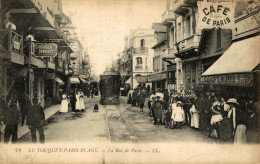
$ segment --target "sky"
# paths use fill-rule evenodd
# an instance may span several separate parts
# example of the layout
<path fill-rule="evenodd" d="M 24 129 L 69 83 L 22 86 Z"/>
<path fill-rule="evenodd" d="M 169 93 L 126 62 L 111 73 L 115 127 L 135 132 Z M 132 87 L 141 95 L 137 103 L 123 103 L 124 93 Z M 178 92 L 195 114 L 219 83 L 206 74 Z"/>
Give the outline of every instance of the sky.
<path fill-rule="evenodd" d="M 77 29 L 78 35 L 82 43 L 84 48 L 87 48 L 88 53 L 90 57 L 90 61 L 92 66 L 92 71 L 97 75 L 102 74 L 107 66 L 111 66 L 113 60 L 117 59 L 119 57 L 117 55 L 124 50 L 124 37 L 127 36 L 131 29 L 143 28 L 147 29 L 152 28 L 152 23 L 159 22 L 161 21 L 161 16 L 166 8 L 166 0 L 62 0 L 63 6 L 63 12 L 71 18 L 72 22 Z"/>

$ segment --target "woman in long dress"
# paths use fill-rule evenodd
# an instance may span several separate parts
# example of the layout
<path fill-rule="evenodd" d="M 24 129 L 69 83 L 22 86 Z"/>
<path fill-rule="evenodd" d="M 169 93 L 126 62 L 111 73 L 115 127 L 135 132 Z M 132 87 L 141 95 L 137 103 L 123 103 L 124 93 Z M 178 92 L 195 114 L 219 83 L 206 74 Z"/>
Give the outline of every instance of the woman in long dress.
<path fill-rule="evenodd" d="M 69 112 L 68 111 L 68 102 L 66 93 L 63 93 L 62 97 L 61 106 L 60 112 L 65 113 Z"/>
<path fill-rule="evenodd" d="M 81 110 L 80 99 L 80 93 L 78 91 L 76 94 L 76 111 L 80 111 Z"/>
<path fill-rule="evenodd" d="M 195 105 L 192 105 L 191 110 L 190 108 L 191 118 L 191 127 L 197 129 L 199 128 L 199 115 L 197 109 L 196 110 Z"/>
<path fill-rule="evenodd" d="M 79 95 L 80 95 L 79 99 L 80 105 L 80 110 L 83 110 L 81 111 L 85 110 L 84 97 L 84 95 L 82 91 L 80 89 Z"/>

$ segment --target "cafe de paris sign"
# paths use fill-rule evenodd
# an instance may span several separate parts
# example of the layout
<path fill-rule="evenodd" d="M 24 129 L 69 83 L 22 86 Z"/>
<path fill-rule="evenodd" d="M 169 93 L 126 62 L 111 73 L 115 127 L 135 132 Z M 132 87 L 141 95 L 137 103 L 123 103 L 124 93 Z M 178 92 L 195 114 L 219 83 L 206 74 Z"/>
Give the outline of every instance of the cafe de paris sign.
<path fill-rule="evenodd" d="M 55 57 L 57 54 L 57 44 L 53 43 L 36 43 L 35 46 L 35 56 L 40 57 Z"/>
<path fill-rule="evenodd" d="M 221 28 L 232 29 L 234 24 L 234 7 L 232 2 L 224 2 L 218 3 L 199 1 L 198 4 L 198 25 L 201 29 L 206 28 Z"/>

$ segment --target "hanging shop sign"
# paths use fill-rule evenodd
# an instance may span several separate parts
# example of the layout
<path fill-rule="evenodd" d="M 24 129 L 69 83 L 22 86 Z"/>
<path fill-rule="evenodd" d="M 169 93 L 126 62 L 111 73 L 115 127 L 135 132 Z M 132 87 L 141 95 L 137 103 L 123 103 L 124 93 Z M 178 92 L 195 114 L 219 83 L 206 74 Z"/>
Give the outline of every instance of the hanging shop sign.
<path fill-rule="evenodd" d="M 149 75 L 148 78 L 148 82 L 160 81 L 163 80 L 167 79 L 167 72 L 162 72 L 164 73 L 160 73 Z"/>
<path fill-rule="evenodd" d="M 244 73 L 242 74 L 233 74 L 219 75 L 205 76 L 201 78 L 201 82 L 202 84 L 219 85 L 236 86 L 252 86 L 253 84 L 253 75 L 250 73 Z"/>
<path fill-rule="evenodd" d="M 232 2 L 224 2 L 218 3 L 208 2 L 204 2 L 198 1 L 198 16 L 199 14 L 198 20 L 198 24 L 201 29 L 206 28 L 214 28 L 218 27 L 221 28 L 225 28 L 232 29 L 234 24 L 234 7 Z"/>
<path fill-rule="evenodd" d="M 35 48 L 35 56 L 40 57 L 55 57 L 57 54 L 57 44 L 51 43 L 36 43 Z"/>

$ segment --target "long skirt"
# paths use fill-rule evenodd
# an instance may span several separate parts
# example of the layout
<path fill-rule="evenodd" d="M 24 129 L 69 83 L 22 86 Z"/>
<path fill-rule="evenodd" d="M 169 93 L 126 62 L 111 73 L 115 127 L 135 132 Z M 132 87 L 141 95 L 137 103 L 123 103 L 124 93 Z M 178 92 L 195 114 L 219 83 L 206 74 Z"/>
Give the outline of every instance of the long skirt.
<path fill-rule="evenodd" d="M 199 117 L 198 113 L 191 113 L 191 127 L 198 128 L 199 128 Z"/>
<path fill-rule="evenodd" d="M 234 138 L 234 144 L 245 144 L 246 142 L 246 133 L 245 135 L 246 131 L 246 126 L 242 124 L 239 124 L 236 129 L 235 135 Z"/>
<path fill-rule="evenodd" d="M 81 110 L 80 100 L 77 100 L 76 103 L 76 110 Z"/>
<path fill-rule="evenodd" d="M 162 109 L 160 108 L 155 108 L 154 111 L 155 109 L 154 114 L 155 112 L 155 117 L 159 119 L 162 119 Z"/>
<path fill-rule="evenodd" d="M 233 134 L 231 133 L 233 133 L 232 130 L 232 126 L 229 118 L 224 118 L 221 122 L 220 120 L 219 133 L 220 136 L 219 137 L 224 140 L 228 140 L 231 139 Z"/>
<path fill-rule="evenodd" d="M 84 98 L 80 98 L 80 102 L 79 100 L 80 104 L 80 109 L 85 109 Z"/>
<path fill-rule="evenodd" d="M 68 103 L 67 99 L 63 100 L 62 99 L 61 106 L 60 112 L 64 113 L 68 112 Z"/>

